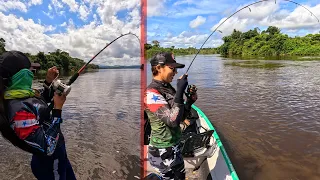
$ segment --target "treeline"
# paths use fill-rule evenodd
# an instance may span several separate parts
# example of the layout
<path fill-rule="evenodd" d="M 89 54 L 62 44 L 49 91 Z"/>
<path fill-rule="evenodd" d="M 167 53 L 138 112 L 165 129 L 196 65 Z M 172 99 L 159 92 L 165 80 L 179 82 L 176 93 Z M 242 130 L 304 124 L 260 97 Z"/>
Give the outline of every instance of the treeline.
<path fill-rule="evenodd" d="M 303 37 L 290 37 L 287 35 L 281 33 L 279 28 L 272 26 L 270 26 L 265 30 L 260 33 L 258 28 L 244 32 L 234 30 L 232 34 L 228 36 L 223 37 L 224 44 L 218 48 L 218 53 L 224 56 L 311 56 L 320 55 L 320 34 L 310 34 Z"/>
<path fill-rule="evenodd" d="M 64 74 L 72 73 L 79 70 L 85 63 L 83 60 L 76 58 L 70 56 L 69 53 L 63 51 L 59 49 L 57 49 L 57 50 L 53 52 L 49 52 L 46 54 L 43 52 L 38 52 L 37 54 L 33 55 L 29 53 L 24 53 L 31 61 L 35 63 L 39 63 L 41 66 L 39 71 L 38 72 L 39 74 L 46 73 L 47 69 L 48 69 L 53 66 L 57 66 L 60 72 Z M 5 45 L 5 40 L 2 38 L 0 38 L 0 54 L 6 52 Z M 86 70 L 95 69 L 99 69 L 99 65 L 89 64 L 86 69 Z"/>
<path fill-rule="evenodd" d="M 223 37 L 224 43 L 220 46 L 216 48 L 205 48 L 200 51 L 200 54 L 220 54 L 225 57 L 240 56 L 246 57 L 251 56 L 267 56 L 271 57 L 284 56 L 315 56 L 320 55 L 320 33 L 316 34 L 310 34 L 303 37 L 290 37 L 287 35 L 280 32 L 282 31 L 278 28 L 273 26 L 269 26 L 266 30 L 260 32 L 259 28 L 255 28 L 246 32 L 234 30 L 232 34 L 228 36 Z M 174 46 L 167 48 L 160 47 L 159 42 L 155 40 L 150 44 L 145 44 L 145 49 L 147 52 L 147 56 L 148 58 L 152 57 L 155 53 L 163 51 L 170 51 L 175 53 L 175 55 L 183 55 L 194 54 L 199 50 L 193 47 L 185 48 L 175 48 Z"/>
<path fill-rule="evenodd" d="M 185 48 L 175 48 L 175 46 L 172 46 L 167 48 L 161 47 L 159 41 L 155 40 L 150 44 L 146 43 L 144 47 L 147 55 L 147 58 L 150 58 L 155 54 L 159 52 L 172 52 L 176 55 L 187 55 L 196 54 L 198 51 L 199 50 L 193 47 Z M 201 54 L 216 54 L 217 52 L 217 48 L 204 48 L 198 53 Z"/>

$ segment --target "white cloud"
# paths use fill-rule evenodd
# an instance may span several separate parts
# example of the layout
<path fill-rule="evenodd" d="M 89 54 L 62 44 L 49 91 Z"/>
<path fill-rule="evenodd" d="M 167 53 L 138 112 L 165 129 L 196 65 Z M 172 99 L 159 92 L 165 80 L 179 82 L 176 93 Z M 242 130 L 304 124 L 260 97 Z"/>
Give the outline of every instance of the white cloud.
<path fill-rule="evenodd" d="M 164 47 L 169 47 L 174 46 L 178 48 L 182 48 L 195 47 L 199 48 L 202 45 L 209 35 L 207 34 L 196 34 L 192 32 L 184 31 L 183 32 L 176 36 L 166 36 L 162 41 L 161 39 L 160 45 Z M 216 47 L 220 46 L 224 42 L 220 39 L 209 39 L 206 43 L 204 47 Z"/>
<path fill-rule="evenodd" d="M 48 6 L 48 10 L 51 11 L 52 9 L 52 7 L 50 3 Z"/>
<path fill-rule="evenodd" d="M 76 12 L 77 11 L 79 7 L 78 3 L 74 0 L 62 0 L 62 2 L 68 5 L 70 9 L 71 12 Z"/>
<path fill-rule="evenodd" d="M 68 24 L 68 29 L 73 30 L 75 27 L 73 20 L 70 18 L 69 17 Z"/>
<path fill-rule="evenodd" d="M 162 15 L 166 9 L 164 5 L 165 4 L 165 0 L 148 0 L 147 5 L 147 16 L 149 17 Z"/>
<path fill-rule="evenodd" d="M 319 30 L 319 23 L 315 17 L 310 14 L 307 10 L 300 6 L 299 6 L 292 12 L 286 17 L 282 19 L 276 18 L 274 17 L 276 16 L 270 16 L 264 19 L 261 23 L 263 25 L 268 26 L 273 24 L 278 27 L 283 28 L 297 29 L 302 28 L 308 28 L 313 29 L 318 28 Z M 320 17 L 320 4 L 317 5 L 313 7 L 305 6 L 306 7 L 311 11 L 318 17 Z"/>
<path fill-rule="evenodd" d="M 64 27 L 68 24 L 65 22 L 64 22 L 59 26 Z"/>
<path fill-rule="evenodd" d="M 79 9 L 79 13 L 80 17 L 82 20 L 86 20 L 88 15 L 90 14 L 90 12 L 86 5 L 82 4 Z"/>
<path fill-rule="evenodd" d="M 233 29 L 244 31 L 254 27 L 262 26 L 266 27 L 270 26 L 274 26 L 278 27 L 282 29 L 294 30 L 309 29 L 319 29 L 320 26 L 315 17 L 311 16 L 309 12 L 305 9 L 300 6 L 296 7 L 292 12 L 284 9 L 280 9 L 279 5 L 278 5 L 273 2 L 264 2 L 251 7 L 251 14 L 249 9 L 245 9 L 240 12 L 228 20 L 219 28 L 223 33 L 224 36 L 232 33 Z M 320 4 L 313 7 L 305 6 L 317 16 L 320 17 Z M 215 25 L 211 28 L 212 32 L 219 24 L 223 22 L 226 18 L 222 18 L 220 22 Z"/>
<path fill-rule="evenodd" d="M 57 28 L 51 25 L 50 25 L 45 27 L 45 31 L 43 32 L 50 32 L 55 30 Z"/>
<path fill-rule="evenodd" d="M 47 52 L 51 52 L 60 49 L 67 52 L 72 56 L 82 59 L 86 61 L 88 60 L 108 43 L 115 39 L 118 35 L 130 32 L 134 33 L 138 36 L 140 36 L 140 13 L 139 0 L 133 0 L 129 1 L 121 1 L 117 3 L 113 2 L 110 10 L 108 5 L 113 1 L 105 1 L 104 6 L 100 8 L 97 14 L 93 14 L 93 18 L 94 20 L 79 28 L 69 16 L 67 21 L 57 25 L 59 27 L 66 27 L 66 32 L 62 33 L 55 32 L 57 26 L 47 25 L 41 25 L 39 21 L 35 22 L 29 18 L 29 20 L 12 15 L 6 15 L 0 12 L 0 34 L 6 41 L 6 50 L 18 50 L 34 54 L 40 51 Z M 98 64 L 106 63 L 109 65 L 115 64 L 122 65 L 136 65 L 140 63 L 140 45 L 136 37 L 130 35 L 123 37 L 112 44 L 95 59 L 93 63 Z M 116 18 L 116 13 L 122 10 L 128 10 L 125 20 L 122 21 Z M 55 4 L 51 3 L 52 9 L 58 10 L 60 11 L 65 9 L 59 6 L 59 0 L 52 0 Z M 82 4 L 79 5 L 78 12 L 80 15 L 80 8 Z M 108 15 L 108 10 L 112 11 Z M 43 12 L 49 16 L 51 14 Z M 99 23 L 101 18 L 102 23 Z"/>
<path fill-rule="evenodd" d="M 41 5 L 42 4 L 42 0 L 31 0 L 28 2 L 28 6 L 37 5 Z"/>
<path fill-rule="evenodd" d="M 274 1 L 268 1 L 264 2 L 250 6 L 250 10 L 249 8 L 244 9 L 237 14 L 236 17 L 238 17 L 240 19 L 250 19 L 261 20 L 265 18 L 267 16 L 276 12 L 280 8 L 280 4 L 278 3 L 274 3 Z M 244 6 L 240 6 L 237 10 L 238 10 Z"/>
<path fill-rule="evenodd" d="M 182 5 L 185 4 L 189 4 L 187 5 L 191 4 L 195 4 L 197 3 L 192 0 L 180 0 L 182 1 L 177 1 L 172 5 L 175 6 Z"/>
<path fill-rule="evenodd" d="M 65 11 L 61 11 L 57 12 L 57 14 L 61 15 L 65 15 Z"/>
<path fill-rule="evenodd" d="M 5 12 L 10 10 L 13 9 L 19 10 L 23 12 L 27 12 L 27 8 L 25 4 L 24 3 L 17 0 L 12 0 L 8 1 L 0 1 L 0 11 L 4 11 Z"/>
<path fill-rule="evenodd" d="M 205 23 L 206 22 L 206 18 L 201 16 L 197 16 L 197 18 L 193 20 L 189 23 L 189 25 L 191 28 L 195 28 Z"/>
<path fill-rule="evenodd" d="M 63 4 L 58 0 L 52 0 L 51 3 L 54 7 L 56 11 L 62 8 L 63 8 Z"/>
<path fill-rule="evenodd" d="M 239 31 L 244 31 L 248 28 L 250 24 L 254 24 L 255 22 L 255 21 L 247 19 L 240 19 L 237 17 L 233 17 L 235 18 L 230 18 L 230 19 L 226 21 L 226 18 L 221 19 L 219 23 L 218 23 L 210 29 L 212 31 L 220 24 L 224 21 L 225 21 L 225 23 L 218 28 L 218 30 L 222 31 L 223 36 L 226 36 L 232 33 L 234 29 L 241 30 Z"/>
<path fill-rule="evenodd" d="M 116 15 L 116 13 L 122 10 L 127 10 L 132 9 L 136 7 L 140 7 L 140 0 L 123 0 L 119 1 L 116 3 L 112 0 L 106 0 L 102 5 L 97 8 L 97 12 L 100 17 L 101 21 L 105 24 L 116 23 L 120 23 L 117 19 L 115 15 Z"/>
<path fill-rule="evenodd" d="M 51 12 L 46 12 L 42 11 L 43 13 L 44 14 L 50 18 L 51 19 L 55 18 L 53 17 L 55 16 L 50 13 Z"/>
<path fill-rule="evenodd" d="M 93 16 L 94 22 L 96 22 L 97 24 L 98 20 L 97 15 L 95 13 Z"/>

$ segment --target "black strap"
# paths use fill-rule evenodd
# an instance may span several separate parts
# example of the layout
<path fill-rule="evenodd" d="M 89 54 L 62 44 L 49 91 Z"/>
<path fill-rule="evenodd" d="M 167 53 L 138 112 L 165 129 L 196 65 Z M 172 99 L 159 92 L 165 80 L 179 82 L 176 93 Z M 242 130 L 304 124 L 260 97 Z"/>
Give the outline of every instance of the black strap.
<path fill-rule="evenodd" d="M 151 126 L 146 112 L 144 110 L 144 122 L 145 120 L 144 129 L 144 145 L 148 145 L 150 141 L 149 136 L 150 138 L 151 132 Z"/>

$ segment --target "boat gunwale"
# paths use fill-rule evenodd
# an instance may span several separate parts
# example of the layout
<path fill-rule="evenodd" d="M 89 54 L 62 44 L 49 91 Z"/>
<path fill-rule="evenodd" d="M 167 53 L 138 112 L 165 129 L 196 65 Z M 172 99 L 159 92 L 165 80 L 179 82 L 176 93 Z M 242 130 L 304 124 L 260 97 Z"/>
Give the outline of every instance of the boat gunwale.
<path fill-rule="evenodd" d="M 196 110 L 199 114 L 206 122 L 210 129 L 210 130 L 214 130 L 213 136 L 216 140 L 217 144 L 220 149 L 225 161 L 230 173 L 233 180 L 239 180 L 239 178 L 235 170 L 229 157 L 228 156 L 226 151 L 221 141 L 219 136 L 216 131 L 216 130 L 210 121 L 207 117 L 202 110 L 193 104 L 192 107 L 192 108 Z"/>

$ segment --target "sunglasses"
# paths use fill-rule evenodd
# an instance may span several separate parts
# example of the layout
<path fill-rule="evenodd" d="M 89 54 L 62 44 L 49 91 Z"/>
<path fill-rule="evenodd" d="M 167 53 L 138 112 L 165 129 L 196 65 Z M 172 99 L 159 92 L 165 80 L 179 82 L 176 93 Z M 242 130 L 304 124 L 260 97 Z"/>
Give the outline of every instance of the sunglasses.
<path fill-rule="evenodd" d="M 176 68 L 169 66 L 168 66 L 171 70 L 175 72 L 176 70 L 177 72 L 177 68 Z"/>

